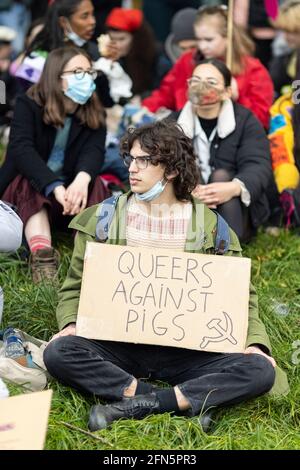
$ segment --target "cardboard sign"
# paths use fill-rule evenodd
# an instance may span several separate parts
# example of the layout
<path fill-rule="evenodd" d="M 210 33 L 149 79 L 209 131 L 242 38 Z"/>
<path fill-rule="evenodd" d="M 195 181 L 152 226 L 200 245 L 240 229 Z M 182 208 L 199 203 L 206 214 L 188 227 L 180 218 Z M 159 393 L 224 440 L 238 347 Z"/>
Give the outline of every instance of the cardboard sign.
<path fill-rule="evenodd" d="M 43 450 L 51 402 L 52 390 L 45 391 L 15 396 L 0 400 L 0 450 Z"/>
<path fill-rule="evenodd" d="M 250 271 L 251 260 L 246 258 L 176 252 L 168 250 L 153 250 L 146 248 L 136 248 L 87 242 L 76 334 L 87 338 L 178 347 L 199 350 L 222 352 L 242 352 L 245 347 L 248 323 Z"/>

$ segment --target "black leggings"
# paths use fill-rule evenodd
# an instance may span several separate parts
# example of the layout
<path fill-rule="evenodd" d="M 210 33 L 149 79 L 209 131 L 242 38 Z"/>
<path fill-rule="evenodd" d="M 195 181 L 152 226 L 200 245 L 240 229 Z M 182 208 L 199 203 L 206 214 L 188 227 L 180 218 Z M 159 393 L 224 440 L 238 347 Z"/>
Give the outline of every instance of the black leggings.
<path fill-rule="evenodd" d="M 250 218 L 249 209 L 243 205 L 240 198 L 236 197 L 225 203 L 218 206 L 217 209 L 218 213 L 224 218 L 229 225 L 235 232 L 238 236 L 239 240 L 245 242 L 250 240 L 254 233 L 254 229 L 251 226 Z M 212 172 L 212 173 L 209 179 L 209 183 L 222 182 L 231 182 L 235 175 L 231 173 L 224 169 L 219 169 Z"/>

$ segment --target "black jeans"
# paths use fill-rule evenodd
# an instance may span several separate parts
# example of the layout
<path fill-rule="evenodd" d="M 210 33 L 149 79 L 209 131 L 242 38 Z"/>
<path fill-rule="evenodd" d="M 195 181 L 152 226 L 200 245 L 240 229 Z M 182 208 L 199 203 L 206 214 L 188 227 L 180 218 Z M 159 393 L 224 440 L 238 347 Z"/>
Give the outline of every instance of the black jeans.
<path fill-rule="evenodd" d="M 184 396 L 189 400 L 194 414 L 213 406 L 236 404 L 248 399 L 256 397 L 269 391 L 273 385 L 275 377 L 275 370 L 267 358 L 257 354 L 250 355 L 210 353 L 179 348 L 93 340 L 76 336 L 65 336 L 52 341 L 47 347 L 44 353 L 44 361 L 50 374 L 61 382 L 74 388 L 81 392 L 95 395 L 108 400 L 117 401 L 121 400 L 125 389 L 130 385 L 134 378 L 140 379 L 144 378 L 166 382 L 173 386 L 178 385 Z"/>

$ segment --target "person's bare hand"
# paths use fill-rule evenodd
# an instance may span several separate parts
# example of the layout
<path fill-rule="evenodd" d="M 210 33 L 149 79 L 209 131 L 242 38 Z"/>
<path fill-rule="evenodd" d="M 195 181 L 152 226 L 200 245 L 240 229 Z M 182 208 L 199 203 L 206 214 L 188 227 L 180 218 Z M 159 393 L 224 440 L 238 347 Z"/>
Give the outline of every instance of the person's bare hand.
<path fill-rule="evenodd" d="M 238 182 L 234 181 L 228 182 L 222 182 L 212 183 L 205 185 L 199 185 L 195 188 L 192 195 L 200 200 L 210 208 L 215 208 L 219 205 L 223 204 L 229 201 L 234 197 L 240 196 L 241 188 Z"/>
<path fill-rule="evenodd" d="M 116 61 L 120 59 L 120 51 L 115 41 L 111 40 L 109 35 L 107 34 L 102 34 L 97 38 L 99 53 L 100 51 L 101 56 L 111 60 Z"/>
<path fill-rule="evenodd" d="M 106 48 L 106 53 L 105 57 L 112 60 L 112 61 L 116 61 L 120 59 L 121 55 L 120 51 L 117 45 L 114 41 L 111 40 L 107 45 Z"/>
<path fill-rule="evenodd" d="M 62 185 L 58 185 L 60 186 L 55 187 L 53 191 L 54 196 L 58 203 L 61 204 L 63 208 L 63 213 L 65 210 L 65 198 L 66 188 Z"/>
<path fill-rule="evenodd" d="M 89 174 L 85 172 L 80 172 L 66 190 L 65 197 L 65 202 L 64 211 L 63 215 L 76 215 L 80 212 L 86 208 L 88 195 L 88 188 L 91 178 Z"/>
<path fill-rule="evenodd" d="M 76 335 L 76 323 L 70 323 L 69 325 L 59 332 L 52 337 L 49 342 L 50 342 L 58 338 L 65 336 Z"/>
<path fill-rule="evenodd" d="M 257 354 L 261 355 L 265 357 L 269 360 L 274 368 L 276 367 L 276 362 L 273 357 L 270 356 L 263 352 L 259 347 L 255 346 L 250 346 L 245 349 L 244 354 Z"/>

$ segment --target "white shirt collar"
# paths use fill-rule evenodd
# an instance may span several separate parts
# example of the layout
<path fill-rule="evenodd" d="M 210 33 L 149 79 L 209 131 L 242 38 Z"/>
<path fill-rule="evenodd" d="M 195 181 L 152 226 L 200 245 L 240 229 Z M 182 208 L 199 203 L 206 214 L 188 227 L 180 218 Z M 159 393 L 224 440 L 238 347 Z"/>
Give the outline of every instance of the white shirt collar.
<path fill-rule="evenodd" d="M 217 129 L 217 133 L 219 137 L 223 139 L 229 135 L 235 130 L 236 126 L 236 122 L 234 113 L 234 109 L 233 105 L 232 100 L 226 98 L 222 104 L 221 110 L 218 118 Z M 188 137 L 193 138 L 201 133 L 201 127 L 198 119 L 195 119 L 195 116 L 192 103 L 189 100 L 185 105 L 180 114 L 177 121 L 180 126 L 181 126 Z"/>

